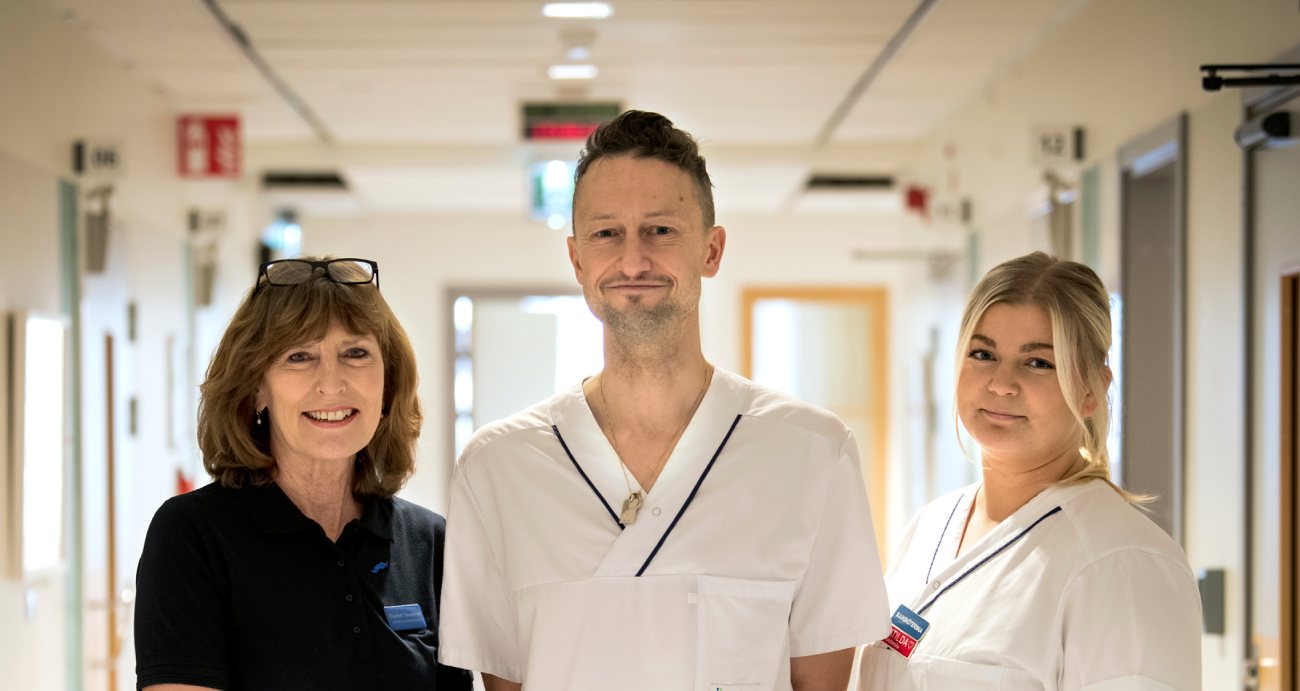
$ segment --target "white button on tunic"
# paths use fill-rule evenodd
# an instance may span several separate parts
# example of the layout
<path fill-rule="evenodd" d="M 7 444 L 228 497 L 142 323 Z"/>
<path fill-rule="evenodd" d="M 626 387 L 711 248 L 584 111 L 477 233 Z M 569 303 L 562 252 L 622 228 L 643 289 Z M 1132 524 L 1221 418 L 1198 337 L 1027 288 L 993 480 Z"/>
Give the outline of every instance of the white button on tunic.
<path fill-rule="evenodd" d="M 717 370 L 708 391 L 646 500 L 654 506 L 634 523 L 621 528 L 614 510 L 628 494 L 619 460 L 593 418 L 579 387 L 478 432 L 458 461 L 450 498 L 440 632 L 442 662 L 524 683 L 529 690 L 790 689 L 789 658 L 840 650 L 884 637 L 888 631 L 888 613 L 870 515 L 851 433 L 829 413 L 761 388 L 733 374 Z"/>

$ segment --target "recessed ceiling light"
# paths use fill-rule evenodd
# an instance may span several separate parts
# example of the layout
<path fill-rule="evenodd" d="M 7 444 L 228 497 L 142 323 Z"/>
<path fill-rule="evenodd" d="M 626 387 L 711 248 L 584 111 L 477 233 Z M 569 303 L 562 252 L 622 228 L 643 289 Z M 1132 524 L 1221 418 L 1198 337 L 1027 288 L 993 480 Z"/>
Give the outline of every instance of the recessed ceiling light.
<path fill-rule="evenodd" d="M 568 65 L 553 65 L 549 67 L 547 73 L 549 78 L 557 80 L 594 79 L 598 73 L 596 66 L 588 64 L 570 64 Z"/>
<path fill-rule="evenodd" d="M 612 8 L 608 3 L 600 2 L 552 2 L 543 5 L 543 13 L 545 17 L 566 18 L 597 19 L 608 18 L 612 13 Z"/>
<path fill-rule="evenodd" d="M 578 62 L 588 59 L 590 56 L 590 50 L 585 46 L 579 46 L 581 45 L 568 48 L 566 52 L 567 59 L 571 61 Z"/>

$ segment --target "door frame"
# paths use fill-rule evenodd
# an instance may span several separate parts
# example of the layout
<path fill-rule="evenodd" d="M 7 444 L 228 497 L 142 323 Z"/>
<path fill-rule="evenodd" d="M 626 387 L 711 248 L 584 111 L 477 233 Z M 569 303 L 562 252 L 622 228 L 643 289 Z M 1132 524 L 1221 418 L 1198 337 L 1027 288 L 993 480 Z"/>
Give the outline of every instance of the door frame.
<path fill-rule="evenodd" d="M 1255 474 L 1259 464 L 1255 440 L 1255 424 L 1260 411 L 1256 410 L 1255 399 L 1257 392 L 1255 373 L 1259 363 L 1256 358 L 1256 330 L 1261 324 L 1255 289 L 1260 270 L 1256 262 L 1258 234 L 1255 200 L 1257 170 L 1256 155 L 1261 148 L 1258 144 L 1242 149 L 1243 309 L 1243 341 L 1244 357 L 1242 361 L 1243 399 L 1243 429 L 1242 450 L 1244 482 L 1243 561 L 1243 658 L 1248 666 L 1242 680 L 1245 691 L 1251 691 L 1258 676 L 1259 651 L 1256 647 L 1253 612 L 1256 594 L 1254 589 L 1256 544 L 1255 533 Z M 1242 127 L 1288 105 L 1300 104 L 1300 86 L 1248 89 L 1243 92 Z M 1284 607 L 1280 630 L 1282 651 L 1296 649 L 1297 641 L 1288 635 L 1288 627 L 1294 632 L 1297 622 L 1289 620 L 1285 606 L 1287 581 L 1286 561 L 1281 559 L 1284 571 L 1279 584 Z M 1293 654 L 1283 657 L 1281 668 L 1283 689 L 1288 681 L 1294 685 L 1300 661 Z M 1293 568 L 1290 573 L 1290 583 L 1293 588 L 1300 576 Z M 1300 267 L 1287 267 L 1287 274 L 1300 271 Z M 1293 564 L 1297 556 L 1293 554 L 1289 556 Z"/>
<path fill-rule="evenodd" d="M 873 460 L 869 477 L 865 477 L 869 500 L 873 508 L 873 518 L 879 549 L 884 550 L 888 543 L 888 456 L 889 440 L 888 391 L 889 331 L 888 292 L 886 288 L 869 286 L 851 287 L 828 286 L 824 287 L 794 286 L 749 286 L 742 289 L 741 328 L 742 360 L 742 375 L 750 379 L 753 375 L 753 312 L 756 301 L 768 299 L 846 303 L 865 305 L 880 317 L 880 326 L 873 335 L 871 347 L 863 351 L 868 355 L 867 369 L 876 383 L 870 396 L 872 410 L 871 421 L 877 432 L 872 450 Z"/>
<path fill-rule="evenodd" d="M 464 354 L 473 359 L 473 344 L 463 354 L 458 347 L 454 313 L 456 300 L 460 297 L 467 297 L 472 300 L 495 299 L 522 299 L 533 296 L 582 296 L 581 288 L 554 285 L 544 286 L 492 286 L 452 285 L 445 288 L 443 302 L 444 308 L 442 324 L 445 331 L 443 341 L 444 347 L 443 370 L 447 379 L 441 396 L 448 412 L 443 421 L 446 438 L 445 446 L 449 473 L 454 472 L 457 456 L 455 429 L 458 413 L 455 400 L 455 367 L 458 356 Z"/>
<path fill-rule="evenodd" d="M 1187 323 L 1186 319 L 1188 139 L 1188 114 L 1184 112 L 1122 145 L 1118 153 L 1120 180 L 1120 272 L 1119 291 L 1123 299 L 1121 328 L 1125 331 L 1120 348 L 1128 351 L 1134 347 L 1136 340 L 1129 334 L 1132 287 L 1126 283 L 1133 271 L 1142 270 L 1130 255 L 1128 241 L 1140 231 L 1130 227 L 1128 216 L 1131 203 L 1129 184 L 1167 166 L 1173 166 L 1173 256 L 1171 276 L 1173 299 L 1170 322 L 1173 351 L 1168 385 L 1170 397 L 1168 410 L 1170 431 L 1168 441 L 1170 488 L 1169 497 L 1159 496 L 1158 501 L 1169 500 L 1169 532 L 1175 541 L 1186 548 L 1186 435 Z M 1120 361 L 1120 382 L 1121 448 L 1119 468 L 1121 483 L 1128 489 L 1136 454 L 1129 453 L 1133 443 L 1131 431 L 1140 427 L 1126 418 L 1135 411 L 1153 409 L 1148 405 L 1131 405 L 1132 397 L 1140 392 L 1129 373 L 1140 364 L 1131 353 L 1123 351 Z"/>
<path fill-rule="evenodd" d="M 1282 456 L 1279 465 L 1280 483 L 1280 548 L 1279 561 L 1282 571 L 1279 581 L 1280 595 L 1280 678 L 1283 688 L 1295 688 L 1300 676 L 1297 672 L 1300 643 L 1300 624 L 1297 620 L 1297 588 L 1300 584 L 1300 568 L 1296 546 L 1297 511 L 1300 506 L 1300 484 L 1297 477 L 1298 439 L 1300 432 L 1300 384 L 1300 375 L 1296 366 L 1300 353 L 1300 286 L 1300 267 L 1292 267 L 1280 277 L 1281 357 L 1280 426 L 1281 439 L 1279 449 Z"/>

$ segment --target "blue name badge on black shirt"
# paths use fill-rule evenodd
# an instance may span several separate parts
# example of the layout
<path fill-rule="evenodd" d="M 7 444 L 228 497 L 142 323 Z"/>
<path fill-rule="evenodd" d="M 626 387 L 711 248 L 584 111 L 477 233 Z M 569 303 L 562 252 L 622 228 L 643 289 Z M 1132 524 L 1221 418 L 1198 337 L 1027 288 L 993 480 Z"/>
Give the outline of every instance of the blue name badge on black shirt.
<path fill-rule="evenodd" d="M 427 628 L 426 621 L 418 604 L 404 604 L 406 605 L 384 606 L 384 612 L 390 629 L 397 632 L 422 629 Z"/>

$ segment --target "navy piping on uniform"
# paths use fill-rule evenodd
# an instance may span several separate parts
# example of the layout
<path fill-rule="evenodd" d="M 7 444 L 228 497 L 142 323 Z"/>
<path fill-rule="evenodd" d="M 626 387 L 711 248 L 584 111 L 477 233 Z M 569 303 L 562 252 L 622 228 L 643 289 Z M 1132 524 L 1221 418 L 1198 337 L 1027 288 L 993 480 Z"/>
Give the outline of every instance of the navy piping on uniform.
<path fill-rule="evenodd" d="M 551 428 L 561 445 L 566 454 L 592 491 L 602 504 L 620 530 L 624 529 L 625 525 L 621 523 L 617 515 L 581 467 L 567 445 L 556 425 L 552 425 Z"/>
<path fill-rule="evenodd" d="M 741 419 L 742 415 L 738 414 L 729 428 L 727 433 L 697 481 L 691 492 L 669 526 L 636 574 L 638 578 L 644 573 L 680 519 L 692 502 L 708 474 L 730 438 Z"/>

